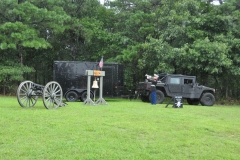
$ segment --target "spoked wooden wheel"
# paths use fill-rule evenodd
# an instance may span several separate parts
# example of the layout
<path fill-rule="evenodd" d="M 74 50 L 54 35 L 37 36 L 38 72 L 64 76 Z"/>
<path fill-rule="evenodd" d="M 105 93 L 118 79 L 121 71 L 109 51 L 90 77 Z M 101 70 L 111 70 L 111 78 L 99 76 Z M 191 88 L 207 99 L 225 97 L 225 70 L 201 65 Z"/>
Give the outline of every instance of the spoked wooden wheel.
<path fill-rule="evenodd" d="M 19 85 L 19 86 L 17 90 L 17 99 L 21 107 L 27 108 L 32 107 L 36 104 L 38 97 L 34 92 L 32 88 L 33 84 L 33 82 L 29 81 L 25 81 L 23 82 Z"/>
<path fill-rule="evenodd" d="M 47 109 L 55 109 L 57 108 L 61 105 L 62 101 L 62 96 L 63 94 L 62 89 L 59 83 L 58 83 L 54 81 L 47 83 L 45 87 L 44 86 L 43 95 L 43 102 L 44 104 Z"/>

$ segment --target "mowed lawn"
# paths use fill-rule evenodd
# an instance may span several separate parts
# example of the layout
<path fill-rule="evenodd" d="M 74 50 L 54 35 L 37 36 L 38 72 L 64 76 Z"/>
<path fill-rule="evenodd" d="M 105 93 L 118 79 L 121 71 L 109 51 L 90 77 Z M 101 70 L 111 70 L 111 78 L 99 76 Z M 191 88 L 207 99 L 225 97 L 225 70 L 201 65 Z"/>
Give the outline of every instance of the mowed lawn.
<path fill-rule="evenodd" d="M 69 105 L 53 110 L 46 110 L 43 104 L 41 98 L 33 108 L 21 108 L 17 101 L 16 97 L 8 97 L 0 96 L 0 159 L 5 160 L 58 160 L 62 159 L 105 160 L 160 160 L 158 159 L 175 160 L 195 159 L 204 160 L 218 160 L 222 159 L 231 160 L 240 160 L 240 106 L 220 106 L 216 105 L 211 107 L 183 105 L 182 109 L 172 108 L 170 104 L 167 109 L 165 104 L 152 105 L 149 103 L 144 103 L 139 100 L 130 101 L 126 99 L 106 99 L 108 105 L 101 105 L 93 106 L 85 105 L 81 102 L 76 102 L 66 103 Z"/>

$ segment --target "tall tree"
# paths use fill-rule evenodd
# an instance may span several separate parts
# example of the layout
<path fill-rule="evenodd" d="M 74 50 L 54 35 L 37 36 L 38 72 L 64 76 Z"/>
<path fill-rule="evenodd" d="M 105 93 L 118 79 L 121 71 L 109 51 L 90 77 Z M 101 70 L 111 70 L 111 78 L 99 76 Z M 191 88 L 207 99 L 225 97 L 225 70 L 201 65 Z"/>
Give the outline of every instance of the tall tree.
<path fill-rule="evenodd" d="M 1 42 L 0 47 L 3 59 L 7 59 L 7 61 L 3 61 L 0 66 L 0 68 L 6 69 L 7 68 L 9 72 L 1 72 L 2 76 L 1 80 L 1 84 L 6 84 L 7 81 L 19 81 L 23 79 L 23 73 L 28 72 L 34 71 L 32 67 L 25 66 L 24 59 L 31 53 L 27 53 L 27 48 L 40 49 L 45 49 L 51 47 L 51 45 L 48 41 L 49 37 L 55 34 L 63 32 L 65 28 L 64 23 L 70 18 L 65 13 L 61 7 L 54 7 L 49 10 L 43 6 L 39 7 L 33 3 L 39 1 L 17 0 L 2 0 L 0 3 L 1 10 L 0 13 L 2 16 L 0 23 L 0 40 Z M 7 57 L 12 57 L 11 59 Z M 53 2 L 53 0 L 49 2 Z"/>

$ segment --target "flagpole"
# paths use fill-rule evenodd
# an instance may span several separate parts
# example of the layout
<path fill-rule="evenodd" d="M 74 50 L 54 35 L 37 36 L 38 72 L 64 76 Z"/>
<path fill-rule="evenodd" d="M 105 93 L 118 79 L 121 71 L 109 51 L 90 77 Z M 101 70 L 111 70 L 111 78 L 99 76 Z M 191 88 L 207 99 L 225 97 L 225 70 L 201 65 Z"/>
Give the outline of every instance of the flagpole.
<path fill-rule="evenodd" d="M 99 98 L 96 102 L 96 104 L 107 104 L 105 100 L 104 100 L 102 96 L 103 92 L 103 76 L 105 76 L 105 71 L 102 71 L 103 65 L 103 55 L 99 63 L 99 66 L 101 70 L 100 73 L 101 71 L 100 80 L 100 85 Z"/>
<path fill-rule="evenodd" d="M 103 55 L 99 63 L 100 70 L 102 71 L 103 63 Z"/>

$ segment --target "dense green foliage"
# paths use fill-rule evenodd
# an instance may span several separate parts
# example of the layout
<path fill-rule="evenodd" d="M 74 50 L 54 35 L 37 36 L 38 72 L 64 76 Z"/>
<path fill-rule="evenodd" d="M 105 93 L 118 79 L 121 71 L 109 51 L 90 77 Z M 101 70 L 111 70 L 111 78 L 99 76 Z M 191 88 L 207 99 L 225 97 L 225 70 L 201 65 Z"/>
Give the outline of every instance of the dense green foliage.
<path fill-rule="evenodd" d="M 104 61 L 124 63 L 125 67 L 125 83 L 128 88 L 134 88 L 136 82 L 143 80 L 145 74 L 159 73 L 163 72 L 196 75 L 200 84 L 204 84 L 218 89 L 218 97 L 226 97 L 239 98 L 239 94 L 240 60 L 240 2 L 236 0 L 219 0 L 220 5 L 213 5 L 211 0 L 121 0 L 109 1 L 105 0 L 105 6 L 101 5 L 98 0 L 48 0 L 44 1 L 34 0 L 2 0 L 0 3 L 0 63 L 0 85 L 1 93 L 7 93 L 12 92 L 10 86 L 14 86 L 18 82 L 24 79 L 28 79 L 38 83 L 45 84 L 52 79 L 52 65 L 54 60 L 99 61 L 102 55 L 104 57 Z"/>

